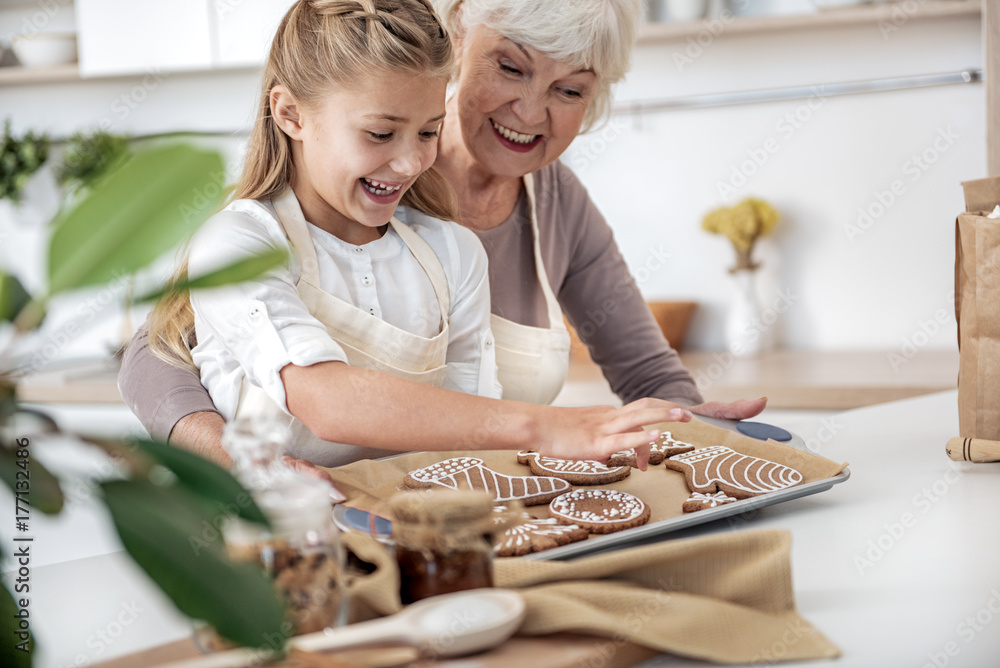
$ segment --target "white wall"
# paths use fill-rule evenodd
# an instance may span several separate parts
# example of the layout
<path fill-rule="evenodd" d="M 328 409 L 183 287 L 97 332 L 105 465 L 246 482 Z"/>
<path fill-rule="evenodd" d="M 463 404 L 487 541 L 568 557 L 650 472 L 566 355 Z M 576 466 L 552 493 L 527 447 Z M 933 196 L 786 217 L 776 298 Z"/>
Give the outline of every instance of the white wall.
<path fill-rule="evenodd" d="M 726 272 L 733 258 L 727 241 L 700 231 L 700 219 L 709 209 L 752 195 L 768 199 L 785 217 L 776 235 L 759 245 L 761 300 L 770 304 L 782 290 L 793 302 L 774 329 L 785 346 L 808 349 L 899 349 L 923 329 L 936 331 L 916 342 L 931 348 L 952 348 L 955 338 L 951 298 L 954 251 L 953 220 L 962 207 L 960 181 L 985 176 L 985 91 L 981 83 L 906 91 L 616 117 L 605 128 L 579 139 L 566 155 L 615 230 L 617 240 L 648 299 L 693 299 L 702 304 L 687 339 L 692 348 L 723 348 L 722 325 L 731 290 Z M 686 39 L 638 46 L 632 71 L 617 92 L 618 102 L 956 71 L 982 66 L 979 17 L 908 21 L 891 34 L 881 35 L 876 25 L 704 37 L 700 54 Z M 258 73 L 250 70 L 189 74 L 148 73 L 142 77 L 0 87 L 0 118 L 11 117 L 17 130 L 40 129 L 61 136 L 103 123 L 116 131 L 137 134 L 185 129 L 235 134 L 218 140 L 236 165 L 257 95 Z M 29 263 L 38 275 L 40 230 L 8 229 L 0 232 L 0 262 Z M 728 199 L 721 196 L 719 187 L 769 140 L 778 148 Z M 61 353 L 109 345 L 118 337 L 119 322 L 89 337 L 79 337 Z M 858 208 L 878 210 L 878 194 L 890 188 L 898 180 L 895 198 L 866 230 L 858 222 Z M 0 36 L 17 29 L 15 10 L 0 7 Z M 924 170 L 913 170 L 912 156 L 925 153 L 937 159 Z M 671 256 L 666 266 L 657 266 L 661 248 Z M 783 119 L 799 113 L 798 128 Z M 58 316 L 48 327 L 60 327 Z"/>
<path fill-rule="evenodd" d="M 931 349 L 955 347 L 953 305 L 954 219 L 963 204 L 960 181 L 985 177 L 985 87 L 979 83 L 911 90 L 615 117 L 606 128 L 576 141 L 567 158 L 606 215 L 647 299 L 694 299 L 702 304 L 687 338 L 692 346 L 709 349 L 723 348 L 722 323 L 731 291 L 726 270 L 734 259 L 726 239 L 700 231 L 700 219 L 709 210 L 751 196 L 765 198 L 785 217 L 776 234 L 760 243 L 760 296 L 766 306 L 784 290 L 794 301 L 775 328 L 785 346 L 808 349 L 899 349 L 923 328 L 935 334 L 915 341 Z M 907 22 L 886 36 L 873 24 L 785 33 L 723 34 L 698 52 L 687 39 L 638 47 L 632 72 L 617 93 L 618 102 L 950 72 L 979 67 L 982 63 L 979 19 L 974 17 Z M 661 246 L 669 250 L 671 261 L 660 268 L 656 260 Z M 876 214 L 872 219 L 860 219 L 859 208 Z M 723 196 L 720 184 L 738 184 Z M 760 160 L 765 143 L 773 152 Z M 926 153 L 927 164 L 913 161 Z"/>

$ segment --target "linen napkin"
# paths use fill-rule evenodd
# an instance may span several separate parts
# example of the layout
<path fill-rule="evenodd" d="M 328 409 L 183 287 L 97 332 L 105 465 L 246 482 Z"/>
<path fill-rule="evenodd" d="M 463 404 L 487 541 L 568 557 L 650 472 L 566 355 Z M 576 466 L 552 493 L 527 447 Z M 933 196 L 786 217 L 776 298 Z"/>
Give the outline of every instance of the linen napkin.
<path fill-rule="evenodd" d="M 769 530 L 731 533 L 667 541 L 564 562 L 500 559 L 494 565 L 494 586 L 516 590 L 526 598 L 527 615 L 517 634 L 531 636 L 570 632 L 609 638 L 617 644 L 634 643 L 664 652 L 720 663 L 756 663 L 838 657 L 839 650 L 795 610 L 791 576 L 789 532 Z M 353 608 L 384 615 L 399 611 L 398 570 L 387 549 L 365 534 L 344 534 L 349 548 L 378 566 L 372 579 L 360 578 L 351 588 Z"/>

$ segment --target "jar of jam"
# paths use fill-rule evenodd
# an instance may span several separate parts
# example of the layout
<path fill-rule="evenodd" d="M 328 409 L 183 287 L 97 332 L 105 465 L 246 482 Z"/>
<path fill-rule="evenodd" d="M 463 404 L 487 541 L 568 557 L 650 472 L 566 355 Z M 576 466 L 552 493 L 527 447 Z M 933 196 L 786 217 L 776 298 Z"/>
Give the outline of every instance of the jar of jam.
<path fill-rule="evenodd" d="M 432 492 L 411 492 L 397 495 L 390 501 L 396 557 L 400 573 L 400 593 L 402 604 L 408 604 L 432 596 L 459 591 L 493 586 L 492 565 L 493 500 L 487 493 L 473 491 L 436 491 Z"/>

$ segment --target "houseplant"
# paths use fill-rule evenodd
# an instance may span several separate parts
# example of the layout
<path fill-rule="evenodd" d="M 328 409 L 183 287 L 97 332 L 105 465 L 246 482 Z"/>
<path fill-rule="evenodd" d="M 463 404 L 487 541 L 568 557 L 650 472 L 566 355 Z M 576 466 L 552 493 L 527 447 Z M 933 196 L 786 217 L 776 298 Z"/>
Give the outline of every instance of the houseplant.
<path fill-rule="evenodd" d="M 213 180 L 224 170 L 220 154 L 180 143 L 150 146 L 118 164 L 53 221 L 48 249 L 47 286 L 43 294 L 31 294 L 13 272 L 0 270 L 0 341 L 7 344 L 0 349 L 0 477 L 13 491 L 27 530 L 32 512 L 59 513 L 63 500 L 60 483 L 33 455 L 45 440 L 14 433 L 14 418 L 23 408 L 17 403 L 16 380 L 21 371 L 12 353 L 25 337 L 40 326 L 51 299 L 82 287 L 97 286 L 142 268 L 184 239 L 220 204 L 221 195 Z M 209 622 L 222 635 L 239 644 L 262 647 L 265 638 L 285 637 L 284 609 L 266 578 L 254 566 L 230 562 L 219 538 L 200 546 L 195 557 L 188 540 L 201 533 L 204 521 L 217 526 L 221 509 L 252 522 L 268 523 L 249 495 L 226 471 L 195 455 L 160 443 L 144 441 L 130 443 L 79 437 L 81 443 L 99 446 L 123 462 L 125 475 L 99 481 L 100 493 L 126 550 L 185 615 Z M 20 615 L 30 592 L 0 588 L 0 608 L 6 641 L 0 645 L 0 665 L 30 667 L 33 642 Z M 245 280 L 283 262 L 286 255 L 275 252 L 244 260 L 206 276 L 156 291 L 207 287 Z"/>
<path fill-rule="evenodd" d="M 50 139 L 44 134 L 38 134 L 30 131 L 19 137 L 12 134 L 10 119 L 4 122 L 3 136 L 0 140 L 0 200 L 10 200 L 16 204 L 20 202 L 22 193 L 29 179 L 48 159 L 50 148 Z"/>
<path fill-rule="evenodd" d="M 711 233 L 725 236 L 730 242 L 736 255 L 736 263 L 729 271 L 733 278 L 736 292 L 726 322 L 726 337 L 730 352 L 737 356 L 751 356 L 767 350 L 773 343 L 773 337 L 768 325 L 760 321 L 761 310 L 756 291 L 756 272 L 759 267 L 752 254 L 758 240 L 770 234 L 780 221 L 780 216 L 772 206 L 760 199 L 748 198 L 733 206 L 718 208 L 707 214 L 702 220 L 702 228 Z"/>

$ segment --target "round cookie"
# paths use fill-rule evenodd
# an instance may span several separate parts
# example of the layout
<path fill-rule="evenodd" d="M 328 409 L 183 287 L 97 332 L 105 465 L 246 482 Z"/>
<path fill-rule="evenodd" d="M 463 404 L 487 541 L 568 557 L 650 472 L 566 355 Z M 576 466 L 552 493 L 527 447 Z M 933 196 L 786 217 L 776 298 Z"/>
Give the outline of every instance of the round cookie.
<path fill-rule="evenodd" d="M 623 491 L 604 489 L 578 489 L 555 498 L 549 505 L 550 514 L 562 524 L 575 524 L 595 534 L 606 534 L 631 528 L 645 524 L 650 518 L 650 507 L 636 496 Z"/>
<path fill-rule="evenodd" d="M 543 456 L 536 452 L 522 451 L 517 454 L 517 459 L 520 464 L 528 465 L 533 474 L 541 476 L 549 476 L 562 479 L 574 485 L 601 485 L 619 481 L 630 475 L 632 466 L 626 465 L 609 466 L 595 460 L 569 460 Z"/>

